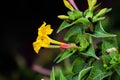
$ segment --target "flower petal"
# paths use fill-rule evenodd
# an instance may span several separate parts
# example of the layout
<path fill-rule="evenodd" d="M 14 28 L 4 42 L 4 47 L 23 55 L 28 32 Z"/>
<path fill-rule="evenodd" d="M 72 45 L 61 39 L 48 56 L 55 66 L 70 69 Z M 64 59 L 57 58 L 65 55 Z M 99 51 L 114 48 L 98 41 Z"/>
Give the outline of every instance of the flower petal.
<path fill-rule="evenodd" d="M 50 45 L 50 41 L 48 36 L 43 36 L 39 35 L 36 40 L 37 41 L 33 42 L 33 47 L 36 53 L 38 53 L 41 47 L 49 47 Z"/>
<path fill-rule="evenodd" d="M 45 21 L 38 30 L 38 35 L 50 35 L 53 31 L 53 29 L 51 29 L 51 25 L 46 25 Z"/>
<path fill-rule="evenodd" d="M 35 42 L 33 42 L 33 47 L 34 51 L 38 54 L 39 51 L 41 47 L 39 43 L 41 42 L 37 41 Z"/>

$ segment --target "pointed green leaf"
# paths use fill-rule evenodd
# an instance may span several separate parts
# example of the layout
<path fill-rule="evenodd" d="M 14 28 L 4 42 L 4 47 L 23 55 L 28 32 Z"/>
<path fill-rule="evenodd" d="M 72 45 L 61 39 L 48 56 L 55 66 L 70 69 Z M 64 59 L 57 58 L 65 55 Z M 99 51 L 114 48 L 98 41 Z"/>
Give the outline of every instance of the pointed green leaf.
<path fill-rule="evenodd" d="M 113 72 L 103 72 L 97 75 L 97 76 L 92 79 L 94 80 L 102 80 L 106 77 L 110 76 L 112 73 Z"/>
<path fill-rule="evenodd" d="M 67 80 L 63 74 L 63 73 L 60 69 L 60 80 Z"/>
<path fill-rule="evenodd" d="M 67 49 L 69 50 L 65 50 L 62 54 L 61 52 L 62 55 L 60 56 L 58 61 L 56 62 L 58 63 L 62 61 L 67 58 L 68 58 L 73 55 L 76 51 L 76 49 Z"/>
<path fill-rule="evenodd" d="M 55 63 L 63 54 L 61 52 L 54 60 Z"/>
<path fill-rule="evenodd" d="M 77 25 L 74 26 L 68 30 L 68 32 L 66 34 L 64 39 L 67 41 L 69 41 L 70 37 L 79 33 L 81 33 L 81 27 L 83 26 Z"/>
<path fill-rule="evenodd" d="M 99 17 L 94 17 L 93 20 L 93 22 L 97 22 L 102 20 L 106 18 L 105 17 L 101 17 L 97 18 Z"/>
<path fill-rule="evenodd" d="M 54 68 L 52 68 L 52 71 L 50 75 L 50 80 L 55 80 L 55 75 Z"/>
<path fill-rule="evenodd" d="M 99 38 L 111 37 L 115 37 L 116 35 L 105 32 L 102 26 L 101 21 L 98 26 L 95 26 L 95 30 L 93 34 L 86 33 L 94 37 Z"/>
<path fill-rule="evenodd" d="M 89 24 L 89 20 L 86 18 L 80 18 L 70 23 L 68 23 L 68 22 L 64 20 L 62 24 L 60 26 L 57 32 L 57 33 L 64 29 L 74 25 L 77 24 L 81 24 L 79 23 L 83 24 L 87 24 L 85 25 Z"/>
<path fill-rule="evenodd" d="M 87 24 L 85 25 L 89 24 L 89 20 L 86 18 L 80 18 L 76 20 L 75 21 L 68 25 L 66 26 L 68 27 L 73 26 L 73 25 L 82 23 L 83 24 Z"/>
<path fill-rule="evenodd" d="M 57 31 L 58 34 L 61 30 L 62 30 L 66 28 L 71 24 L 69 23 L 65 20 L 64 20 Z"/>
<path fill-rule="evenodd" d="M 78 79 L 76 80 L 82 80 L 83 77 L 90 71 L 92 67 L 88 67 L 84 69 L 83 69 L 79 72 Z"/>
<path fill-rule="evenodd" d="M 99 59 L 100 58 L 96 56 L 94 48 L 92 45 L 91 43 L 87 51 L 87 52 L 84 53 L 84 55 L 93 57 L 97 59 L 98 61 Z"/>

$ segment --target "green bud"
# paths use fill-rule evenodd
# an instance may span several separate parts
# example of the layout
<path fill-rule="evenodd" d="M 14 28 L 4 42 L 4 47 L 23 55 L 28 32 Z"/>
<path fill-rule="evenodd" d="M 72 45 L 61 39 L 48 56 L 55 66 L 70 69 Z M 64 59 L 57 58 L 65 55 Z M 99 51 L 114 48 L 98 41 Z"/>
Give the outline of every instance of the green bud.
<path fill-rule="evenodd" d="M 106 68 L 107 68 L 107 64 L 102 65 Z"/>
<path fill-rule="evenodd" d="M 102 8 L 104 9 L 100 10 L 96 16 L 97 17 L 101 16 L 107 12 L 107 8 Z"/>

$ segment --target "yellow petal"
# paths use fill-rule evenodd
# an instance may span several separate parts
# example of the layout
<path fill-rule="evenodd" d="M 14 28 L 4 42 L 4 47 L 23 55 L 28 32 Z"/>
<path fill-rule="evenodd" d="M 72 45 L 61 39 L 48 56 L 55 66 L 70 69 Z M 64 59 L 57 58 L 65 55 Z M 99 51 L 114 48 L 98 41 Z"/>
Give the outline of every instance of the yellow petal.
<path fill-rule="evenodd" d="M 33 42 L 33 47 L 36 53 L 38 53 L 41 47 L 49 47 L 50 45 L 50 41 L 48 36 L 43 36 L 39 35 L 36 40 L 37 41 Z"/>
<path fill-rule="evenodd" d="M 72 11 L 74 10 L 74 9 L 70 3 L 66 0 L 63 0 L 65 6 Z"/>
<path fill-rule="evenodd" d="M 50 35 L 53 31 L 53 29 L 51 29 L 51 25 L 46 25 L 45 21 L 38 30 L 38 35 Z"/>
<path fill-rule="evenodd" d="M 50 44 L 50 40 L 48 36 L 40 36 L 42 35 L 38 36 L 36 41 L 41 42 L 38 44 L 42 47 L 48 47 Z"/>
<path fill-rule="evenodd" d="M 33 47 L 34 51 L 38 54 L 38 53 L 40 49 L 41 48 L 40 43 L 39 41 L 35 41 L 37 42 L 33 42 Z"/>

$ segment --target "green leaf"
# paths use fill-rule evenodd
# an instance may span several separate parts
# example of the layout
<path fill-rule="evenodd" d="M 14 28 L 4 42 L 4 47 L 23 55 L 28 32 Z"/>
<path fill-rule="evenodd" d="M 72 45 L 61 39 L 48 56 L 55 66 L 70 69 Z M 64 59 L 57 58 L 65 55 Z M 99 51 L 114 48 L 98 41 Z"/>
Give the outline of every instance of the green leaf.
<path fill-rule="evenodd" d="M 95 62 L 94 62 L 92 66 L 94 67 L 92 68 L 90 74 L 87 79 L 88 80 L 102 80 L 107 77 L 113 74 L 111 73 L 113 72 L 109 71 L 106 72 L 103 66 L 103 63 L 99 61 Z"/>
<path fill-rule="evenodd" d="M 114 69 L 119 76 L 120 76 L 120 66 L 119 68 L 120 64 L 117 65 L 113 66 Z"/>
<path fill-rule="evenodd" d="M 97 22 L 102 20 L 106 18 L 105 17 L 101 17 L 97 18 L 99 17 L 94 17 L 93 20 L 93 22 Z"/>
<path fill-rule="evenodd" d="M 102 80 L 106 77 L 110 76 L 112 73 L 113 72 L 103 72 L 101 73 L 92 79 L 95 80 Z"/>
<path fill-rule="evenodd" d="M 89 24 L 89 20 L 86 18 L 80 18 L 76 20 L 71 23 L 68 23 L 68 22 L 64 20 L 62 24 L 60 26 L 57 32 L 57 33 L 64 29 L 74 25 L 77 24 L 81 24 L 79 23 L 83 24 L 87 24 L 85 25 Z"/>
<path fill-rule="evenodd" d="M 66 28 L 71 24 L 69 23 L 65 20 L 64 20 L 57 31 L 58 34 L 61 30 L 62 30 Z"/>
<path fill-rule="evenodd" d="M 97 59 L 98 61 L 99 59 L 100 58 L 96 56 L 94 48 L 92 44 L 91 43 L 87 51 L 87 52 L 84 53 L 84 55 L 93 57 Z"/>
<path fill-rule="evenodd" d="M 98 26 L 95 26 L 95 30 L 93 34 L 86 33 L 94 37 L 99 38 L 114 37 L 116 36 L 116 35 L 105 32 L 102 26 L 101 21 Z"/>
<path fill-rule="evenodd" d="M 62 61 L 67 58 L 68 58 L 73 55 L 76 51 L 76 49 L 68 49 L 66 50 L 62 53 L 61 54 L 63 55 L 59 56 L 59 60 L 56 62 L 58 63 Z"/>
<path fill-rule="evenodd" d="M 55 63 L 63 54 L 61 52 L 54 60 Z"/>
<path fill-rule="evenodd" d="M 105 64 L 103 64 L 106 69 L 107 69 L 111 59 L 110 55 L 106 54 L 103 54 L 102 57 L 103 63 Z"/>
<path fill-rule="evenodd" d="M 61 70 L 60 71 L 60 80 L 67 80 L 63 74 Z"/>
<path fill-rule="evenodd" d="M 68 32 L 66 34 L 64 39 L 67 41 L 69 41 L 70 37 L 79 33 L 81 33 L 81 27 L 83 26 L 77 25 L 74 26 L 68 30 Z"/>
<path fill-rule="evenodd" d="M 79 72 L 78 79 L 76 80 L 82 80 L 83 77 L 90 71 L 92 67 L 88 67 L 84 69 L 83 69 Z"/>
<path fill-rule="evenodd" d="M 73 65 L 72 63 L 73 67 L 72 72 L 74 72 L 76 74 L 80 72 L 83 68 L 85 65 L 85 60 L 84 59 L 79 57 L 80 58 L 76 58 L 73 63 Z"/>
<path fill-rule="evenodd" d="M 52 71 L 50 75 L 50 80 L 55 80 L 55 75 L 54 68 L 52 68 Z"/>
<path fill-rule="evenodd" d="M 111 80 L 120 80 L 120 77 L 115 71 L 111 77 L 110 75 Z"/>
<path fill-rule="evenodd" d="M 73 75 L 74 74 L 68 74 L 70 75 L 66 75 L 67 80 L 74 80 L 72 79 Z"/>

